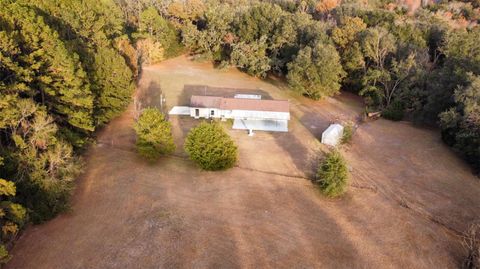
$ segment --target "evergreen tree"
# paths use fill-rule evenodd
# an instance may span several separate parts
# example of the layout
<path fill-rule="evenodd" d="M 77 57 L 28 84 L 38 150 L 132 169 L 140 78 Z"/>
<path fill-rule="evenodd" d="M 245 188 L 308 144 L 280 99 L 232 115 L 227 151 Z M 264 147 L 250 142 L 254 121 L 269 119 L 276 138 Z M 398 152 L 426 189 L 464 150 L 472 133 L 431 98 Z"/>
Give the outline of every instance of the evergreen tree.
<path fill-rule="evenodd" d="M 203 122 L 196 127 L 190 130 L 185 141 L 185 145 L 184 147 L 191 160 L 195 161 L 203 170 L 221 170 L 231 168 L 235 163 L 237 159 L 237 147 L 234 142 L 219 124 Z"/>
<path fill-rule="evenodd" d="M 92 118 L 93 108 L 93 99 L 89 83 L 81 66 L 77 55 L 69 52 L 65 45 L 59 38 L 58 34 L 47 25 L 42 17 L 36 13 L 35 9 L 17 4 L 1 4 L 0 13 L 2 20 L 0 24 L 0 33 L 6 40 L 0 43 L 0 53 L 2 58 L 9 58 L 1 64 L 3 70 L 6 74 L 5 82 L 27 86 L 31 90 L 25 93 L 47 107 L 49 111 L 62 119 L 62 123 L 67 123 L 74 127 L 87 131 L 92 131 L 94 127 Z"/>
<path fill-rule="evenodd" d="M 116 51 L 112 48 L 106 47 L 99 47 L 95 55 L 95 60 L 93 65 L 94 73 L 94 77 L 93 90 L 96 96 L 95 101 L 95 112 L 97 124 L 102 124 L 108 121 L 125 109 L 129 102 L 130 102 L 134 87 L 132 80 L 133 75 L 130 69 L 125 62 L 124 58 Z"/>
<path fill-rule="evenodd" d="M 136 143 L 139 154 L 151 161 L 158 159 L 162 155 L 172 153 L 175 149 L 175 145 L 173 139 L 171 127 L 171 123 L 165 120 L 164 115 L 159 110 L 152 108 L 148 108 L 143 111 L 134 127 L 137 134 L 137 143 Z"/>
<path fill-rule="evenodd" d="M 338 151 L 332 151 L 326 155 L 317 172 L 317 176 L 315 182 L 319 187 L 324 194 L 329 197 L 335 197 L 345 193 L 348 182 L 348 171 L 345 160 Z"/>

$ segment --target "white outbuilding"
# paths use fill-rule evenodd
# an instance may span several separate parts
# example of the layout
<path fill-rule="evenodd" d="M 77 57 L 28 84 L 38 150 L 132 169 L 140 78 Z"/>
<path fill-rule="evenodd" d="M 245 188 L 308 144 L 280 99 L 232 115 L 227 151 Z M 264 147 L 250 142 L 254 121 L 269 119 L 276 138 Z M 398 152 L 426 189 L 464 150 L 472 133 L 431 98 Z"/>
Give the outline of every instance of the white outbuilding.
<path fill-rule="evenodd" d="M 340 143 L 343 136 L 344 127 L 342 125 L 338 124 L 331 124 L 322 134 L 322 136 L 321 143 L 326 144 L 332 146 L 336 146 Z"/>

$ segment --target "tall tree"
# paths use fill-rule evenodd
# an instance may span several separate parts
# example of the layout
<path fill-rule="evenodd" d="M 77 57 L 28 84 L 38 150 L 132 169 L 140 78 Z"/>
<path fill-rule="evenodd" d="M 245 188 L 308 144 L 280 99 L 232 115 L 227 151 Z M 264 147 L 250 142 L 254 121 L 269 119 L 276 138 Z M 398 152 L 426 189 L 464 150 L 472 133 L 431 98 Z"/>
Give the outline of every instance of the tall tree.
<path fill-rule="evenodd" d="M 326 96 L 331 96 L 339 92 L 340 88 L 340 82 L 345 74 L 342 68 L 339 55 L 335 48 L 330 44 L 326 44 L 319 42 L 313 48 L 308 46 L 301 50 L 293 61 L 288 64 L 288 70 L 287 79 L 289 84 L 294 90 L 299 92 L 304 95 L 316 100 Z"/>
<path fill-rule="evenodd" d="M 56 32 L 47 25 L 42 17 L 32 8 L 15 3 L 13 4 L 1 4 L 0 13 L 1 18 L 0 25 L 0 34 L 3 38 L 0 44 L 0 56 L 4 59 L 0 65 L 5 77 L 2 81 L 7 84 L 19 84 L 28 86 L 29 91 L 23 93 L 34 98 L 47 107 L 49 111 L 61 119 L 62 124 L 68 124 L 76 128 L 87 131 L 92 131 L 94 127 L 92 118 L 93 108 L 93 98 L 87 77 L 81 66 L 77 55 L 69 51 Z"/>

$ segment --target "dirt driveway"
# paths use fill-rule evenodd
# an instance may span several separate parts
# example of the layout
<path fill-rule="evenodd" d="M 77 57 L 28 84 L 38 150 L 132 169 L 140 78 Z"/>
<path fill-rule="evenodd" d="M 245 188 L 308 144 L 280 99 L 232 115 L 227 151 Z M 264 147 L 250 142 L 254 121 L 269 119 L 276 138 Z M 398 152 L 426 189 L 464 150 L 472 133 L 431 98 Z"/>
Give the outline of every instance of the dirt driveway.
<path fill-rule="evenodd" d="M 349 192 L 340 199 L 326 199 L 304 178 L 311 175 L 317 158 L 325 148 L 316 139 L 330 122 L 337 120 L 354 120 L 363 109 L 355 96 L 345 95 L 317 103 L 291 94 L 281 82 L 257 80 L 235 70 L 215 70 L 208 64 L 193 63 L 181 57 L 144 69 L 139 94 L 143 105 L 158 106 L 160 89 L 166 98 L 166 108 L 186 102 L 187 95 L 183 90 L 183 84 L 207 84 L 213 86 L 257 89 L 275 99 L 289 99 L 293 107 L 289 134 L 258 133 L 253 138 L 240 131 L 229 131 L 239 145 L 240 157 L 238 167 L 222 172 L 202 172 L 186 159 L 182 149 L 183 138 L 190 127 L 199 122 L 191 119 L 171 117 L 178 149 L 175 155 L 150 164 L 138 157 L 134 150 L 133 107 L 106 127 L 99 136 L 99 143 L 88 151 L 86 172 L 79 180 L 72 211 L 45 224 L 28 228 L 13 249 L 13 258 L 6 268 L 400 268 L 456 268 L 464 254 L 457 234 L 480 215 L 480 181 L 471 175 L 467 166 L 442 144 L 437 132 L 417 128 L 405 123 L 397 123 L 381 120 L 360 125 L 351 144 L 343 150 L 352 171 Z"/>

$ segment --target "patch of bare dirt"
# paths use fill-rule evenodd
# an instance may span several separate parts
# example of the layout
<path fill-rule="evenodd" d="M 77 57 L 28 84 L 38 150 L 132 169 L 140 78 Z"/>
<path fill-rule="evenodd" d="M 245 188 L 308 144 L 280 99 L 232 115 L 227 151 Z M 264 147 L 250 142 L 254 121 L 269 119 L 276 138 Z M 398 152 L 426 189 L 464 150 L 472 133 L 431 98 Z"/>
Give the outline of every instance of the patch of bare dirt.
<path fill-rule="evenodd" d="M 257 89 L 276 99 L 290 99 L 292 106 L 292 118 L 289 134 L 257 132 L 253 138 L 240 131 L 229 131 L 239 145 L 240 159 L 237 167 L 224 172 L 203 172 L 186 159 L 182 149 L 183 139 L 190 128 L 199 122 L 189 118 L 171 117 L 177 149 L 175 155 L 151 164 L 139 158 L 134 149 L 133 106 L 101 132 L 98 144 L 90 149 L 86 157 L 87 169 L 79 180 L 72 211 L 44 224 L 28 228 L 13 249 L 13 257 L 6 268 L 402 268 L 457 268 L 464 254 L 456 231 L 463 229 L 480 214 L 480 182 L 471 175 L 467 166 L 442 144 L 436 132 L 417 128 L 407 123 L 397 123 L 381 120 L 360 125 L 351 144 L 343 150 L 352 170 L 351 186 L 346 195 L 339 199 L 325 199 L 306 178 L 312 175 L 319 153 L 326 149 L 316 140 L 330 122 L 338 120 L 355 120 L 362 111 L 361 103 L 353 96 L 348 94 L 317 102 L 293 95 L 279 81 L 262 81 L 233 70 L 214 70 L 210 64 L 194 63 L 180 57 L 145 69 L 140 84 L 139 101 L 155 107 L 161 90 L 166 97 L 166 109 L 188 101 L 188 94 L 183 91 L 183 84 L 205 84 L 213 86 Z"/>

